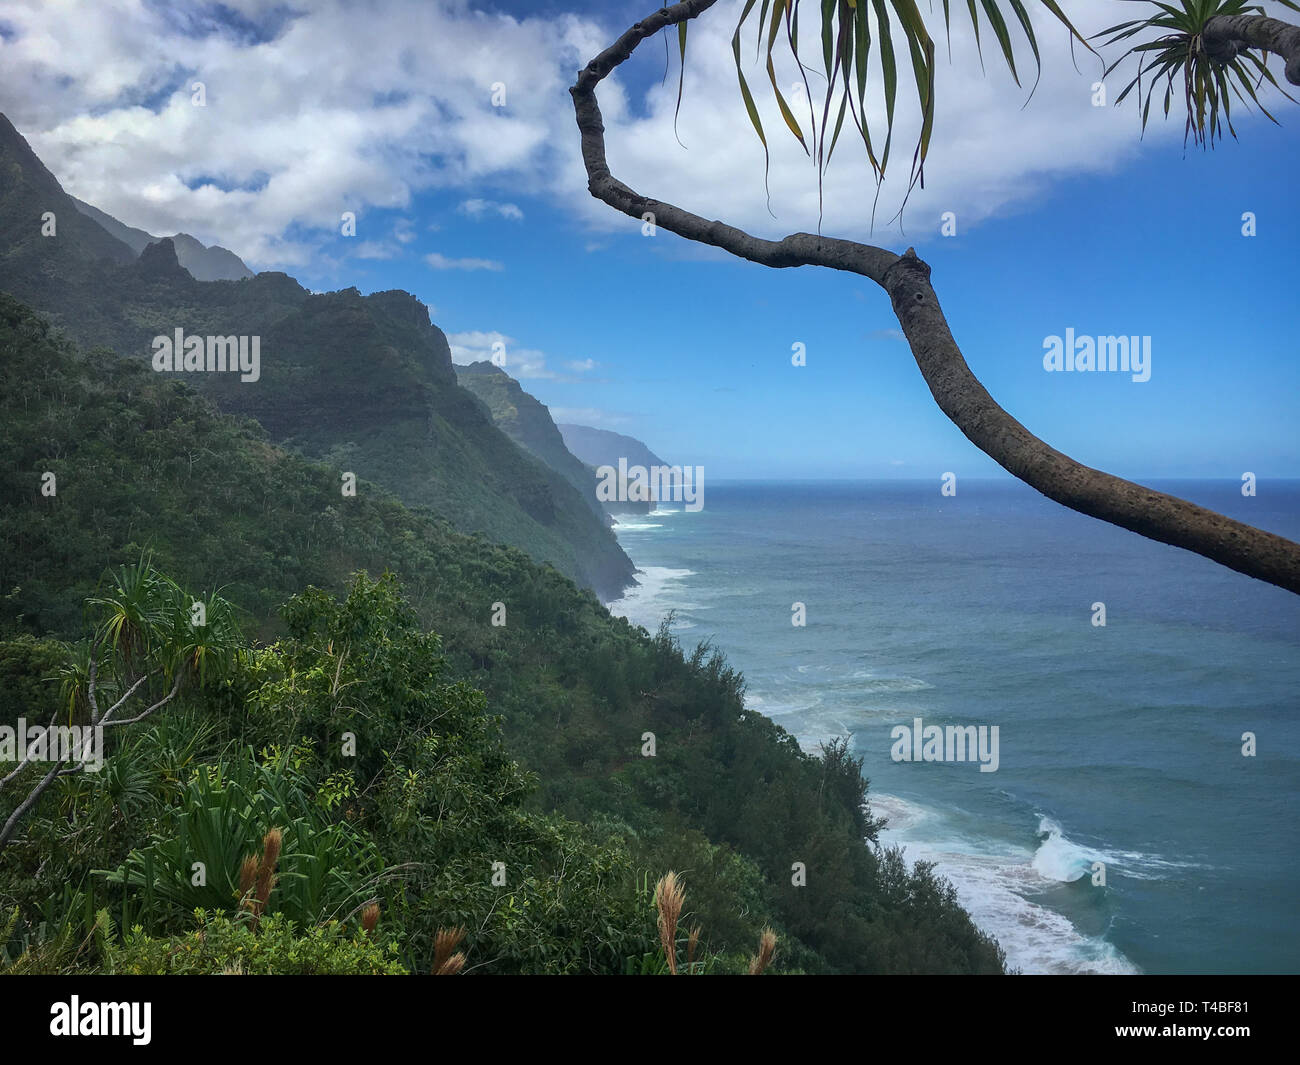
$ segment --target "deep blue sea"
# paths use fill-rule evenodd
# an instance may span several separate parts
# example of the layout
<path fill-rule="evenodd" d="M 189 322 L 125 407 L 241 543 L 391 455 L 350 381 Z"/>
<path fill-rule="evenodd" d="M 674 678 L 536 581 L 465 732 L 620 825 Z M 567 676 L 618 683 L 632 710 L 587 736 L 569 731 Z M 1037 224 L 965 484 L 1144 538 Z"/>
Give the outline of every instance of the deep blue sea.
<path fill-rule="evenodd" d="M 998 938 L 1012 966 L 1027 972 L 1295 972 L 1300 970 L 1300 828 L 1300 598 L 1194 556 L 1073 513 L 1012 480 L 960 481 L 956 497 L 943 497 L 938 479 L 925 482 L 709 483 L 698 513 L 672 502 L 617 526 L 619 541 L 641 570 L 639 587 L 609 609 L 653 630 L 671 609 L 683 644 L 710 639 L 747 678 L 747 704 L 779 722 L 811 750 L 828 737 L 848 736 L 865 765 L 873 814 L 889 818 L 881 843 L 902 845 L 908 858 L 936 862 L 981 928 Z M 1256 498 L 1243 498 L 1239 482 L 1152 482 L 1155 487 L 1300 540 L 1300 482 L 1260 482 Z M 893 761 L 891 729 L 920 717 L 925 725 L 999 726 L 998 771 L 981 773 L 977 762 Z M 1245 732 L 1256 735 L 1256 756 L 1242 755 Z M 806 608 L 806 627 L 791 624 L 796 601 Z M 1105 603 L 1106 625 L 1095 626 L 1093 603 Z M 1104 863 L 1106 886 L 1094 886 L 1094 862 Z"/>

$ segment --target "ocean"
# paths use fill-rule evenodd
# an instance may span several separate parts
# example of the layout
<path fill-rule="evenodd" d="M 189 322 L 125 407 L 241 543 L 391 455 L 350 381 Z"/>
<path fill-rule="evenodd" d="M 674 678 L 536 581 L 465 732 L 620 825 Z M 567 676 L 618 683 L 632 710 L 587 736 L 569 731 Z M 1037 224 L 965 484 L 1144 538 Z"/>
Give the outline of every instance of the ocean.
<path fill-rule="evenodd" d="M 1073 513 L 1012 480 L 960 480 L 956 496 L 942 496 L 938 477 L 929 482 L 709 483 L 702 511 L 671 502 L 618 524 L 618 540 L 640 569 L 638 586 L 609 609 L 654 632 L 670 610 L 683 645 L 710 639 L 747 678 L 746 704 L 779 722 L 810 751 L 831 737 L 848 737 L 869 781 L 872 812 L 889 820 L 880 842 L 903 847 L 909 861 L 934 861 L 980 927 L 1000 940 L 1011 966 L 1027 973 L 1275 973 L 1300 971 L 1300 936 L 1295 919 L 1300 869 L 1300 598 L 1192 555 Z M 1253 499 L 1234 481 L 1151 482 L 1153 486 L 1294 539 L 1300 539 L 1300 482 L 1261 482 Z M 983 773 L 976 761 L 895 761 L 895 727 L 928 725 L 998 727 L 998 769 Z M 1244 754 L 1246 732 L 1254 735 L 1255 754 Z"/>

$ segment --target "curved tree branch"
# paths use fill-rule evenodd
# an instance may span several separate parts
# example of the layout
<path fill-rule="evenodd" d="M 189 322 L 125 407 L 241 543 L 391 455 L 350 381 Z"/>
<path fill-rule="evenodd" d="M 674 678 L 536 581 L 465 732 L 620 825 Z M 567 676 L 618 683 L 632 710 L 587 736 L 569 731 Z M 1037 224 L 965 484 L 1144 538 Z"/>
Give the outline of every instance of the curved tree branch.
<path fill-rule="evenodd" d="M 98 638 L 92 649 L 86 700 L 92 708 L 92 727 L 104 729 L 134 724 L 147 718 L 172 701 L 179 693 L 186 678 L 186 670 L 183 666 L 177 669 L 174 684 L 169 692 L 138 715 L 127 719 L 113 719 L 112 715 L 125 704 L 146 680 L 157 671 L 147 672 L 140 676 L 117 702 L 100 716 L 98 709 L 96 687 Z M 83 771 L 84 764 L 65 768 L 69 759 L 65 756 L 53 762 L 51 767 L 13 811 L 0 829 L 0 851 L 4 850 L 22 820 L 57 778 Z M 10 782 L 34 760 L 32 752 L 28 751 L 19 766 L 0 781 L 0 787 Z M 54 728 L 57 712 L 47 728 Z"/>
<path fill-rule="evenodd" d="M 28 795 L 12 812 L 0 830 L 0 850 L 4 849 L 22 819 L 59 775 L 65 761 L 61 759 L 52 763 L 50 770 L 32 789 Z"/>
<path fill-rule="evenodd" d="M 106 713 L 100 724 L 103 728 L 123 726 L 136 723 L 148 717 L 173 700 L 179 692 L 186 677 L 186 671 L 184 667 L 179 667 L 176 671 L 175 683 L 168 694 L 141 713 L 131 718 L 119 720 L 111 719 L 112 713 L 125 702 L 125 697 Z M 143 676 L 131 690 L 133 691 L 144 678 Z"/>
<path fill-rule="evenodd" d="M 1281 56 L 1285 63 L 1285 76 L 1291 84 L 1300 85 L 1300 27 L 1270 17 L 1259 15 L 1238 14 L 1229 16 L 1215 16 L 1205 22 L 1201 36 L 1206 51 L 1212 59 L 1229 60 L 1245 49 L 1255 48 Z"/>
<path fill-rule="evenodd" d="M 571 90 L 591 195 L 635 219 L 653 213 L 655 224 L 688 239 L 718 247 L 746 259 L 775 268 L 814 265 L 867 276 L 887 292 L 919 368 L 938 405 L 968 439 L 1016 477 L 1064 506 L 1159 541 L 1198 553 L 1229 568 L 1300 594 L 1300 545 L 1175 497 L 1085 466 L 1044 443 L 998 405 L 970 370 L 951 334 L 930 281 L 930 268 L 910 249 L 902 256 L 884 249 L 847 240 L 796 232 L 779 241 L 759 239 L 741 230 L 639 194 L 613 176 L 606 161 L 603 119 L 594 93 L 600 81 L 632 55 L 639 43 L 664 28 L 692 19 L 712 7 L 716 0 L 686 0 L 658 11 L 629 29 L 581 71 Z"/>

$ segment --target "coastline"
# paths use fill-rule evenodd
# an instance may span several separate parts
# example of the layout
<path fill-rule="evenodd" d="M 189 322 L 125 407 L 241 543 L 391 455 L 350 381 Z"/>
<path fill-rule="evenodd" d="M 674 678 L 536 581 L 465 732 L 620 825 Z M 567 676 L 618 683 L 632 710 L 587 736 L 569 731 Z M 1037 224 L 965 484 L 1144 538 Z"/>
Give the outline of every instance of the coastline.
<path fill-rule="evenodd" d="M 1097 853 L 1073 843 L 1050 817 L 1039 816 L 1037 839 L 1024 845 L 1007 845 L 1006 841 L 971 838 L 954 826 L 952 817 L 925 795 L 879 792 L 874 785 L 867 797 L 874 816 L 888 819 L 879 837 L 880 847 L 901 847 L 909 867 L 924 860 L 952 884 L 961 903 L 979 929 L 997 940 L 1007 955 L 1008 969 L 1029 973 L 1131 975 L 1142 971 L 1106 938 L 1083 933 L 1066 914 L 1034 897 L 1068 893 Z M 654 631 L 669 610 L 699 610 L 700 571 L 685 567 L 641 565 L 627 536 L 664 530 L 680 511 L 668 508 L 641 515 L 624 515 L 612 527 L 624 551 L 634 560 L 638 583 L 604 605 L 616 615 Z M 853 738 L 854 726 L 848 722 L 775 703 L 761 691 L 746 691 L 745 706 L 783 725 L 810 754 L 831 738 Z M 682 636 L 699 626 L 679 613 L 672 630 Z M 719 647 L 748 679 L 744 664 L 733 659 L 723 633 L 717 633 Z"/>

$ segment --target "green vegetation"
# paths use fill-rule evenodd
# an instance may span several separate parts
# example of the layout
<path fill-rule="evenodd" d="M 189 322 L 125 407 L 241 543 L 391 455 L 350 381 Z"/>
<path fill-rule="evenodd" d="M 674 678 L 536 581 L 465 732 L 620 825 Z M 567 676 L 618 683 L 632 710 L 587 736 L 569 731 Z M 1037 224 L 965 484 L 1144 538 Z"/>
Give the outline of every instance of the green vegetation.
<path fill-rule="evenodd" d="M 350 935 L 334 921 L 299 932 L 293 924 L 273 914 L 255 930 L 246 922 L 237 922 L 223 914 L 200 914 L 198 930 L 184 935 L 167 938 L 149 937 L 139 930 L 128 933 L 121 944 L 105 936 L 103 971 L 114 974 L 282 975 L 398 975 L 408 972 L 394 957 L 396 946 L 390 941 L 382 946 L 363 935 Z"/>
<path fill-rule="evenodd" d="M 0 294 L 0 358 L 11 386 L 0 399 L 6 467 L 0 471 L 0 724 L 46 720 L 74 700 L 89 652 L 83 642 L 125 612 L 160 635 L 101 642 L 101 682 L 110 688 L 155 665 L 154 696 L 183 663 L 190 669 L 176 702 L 140 724 L 109 731 L 103 772 L 66 776 L 48 790 L 0 855 L 0 914 L 18 908 L 5 953 L 24 970 L 221 971 L 241 937 L 276 934 L 246 970 L 375 971 L 389 965 L 424 974 L 438 962 L 439 933 L 464 927 L 465 972 L 657 972 L 665 965 L 650 888 L 665 871 L 677 869 L 689 892 L 683 925 L 703 928 L 695 971 L 744 971 L 767 924 L 779 935 L 774 971 L 999 971 L 1003 958 L 932 875 L 862 842 L 875 837 L 859 763 L 839 744 L 813 758 L 772 722 L 743 708 L 743 680 L 706 646 L 685 653 L 664 630 L 655 637 L 608 614 L 592 594 L 518 552 L 463 533 L 363 482 L 356 498 L 341 498 L 333 470 L 273 447 L 254 423 L 219 414 L 183 384 L 97 352 L 82 356 L 15 300 Z M 244 635 L 223 628 L 202 676 L 171 652 L 184 586 L 234 604 Z M 273 828 L 283 844 L 260 930 L 241 890 L 243 859 L 261 853 Z M 221 932 L 201 955 L 195 911 Z M 0 792 L 0 819 L 12 811 L 24 779 Z M 380 912 L 373 941 L 361 922 L 370 903 Z M 807 887 L 791 885 L 792 863 L 807 865 Z M 643 733 L 655 733 L 656 757 L 642 757 Z M 56 494 L 41 494 L 43 472 L 56 473 Z M 506 625 L 491 625 L 494 602 L 505 605 Z"/>
<path fill-rule="evenodd" d="M 523 389 L 516 380 L 490 362 L 479 362 L 456 368 L 457 379 L 461 386 L 476 396 L 487 408 L 495 424 L 512 440 L 566 479 L 596 514 L 603 515 L 606 509 L 596 498 L 596 479 L 593 471 L 569 451 L 547 408 Z"/>

